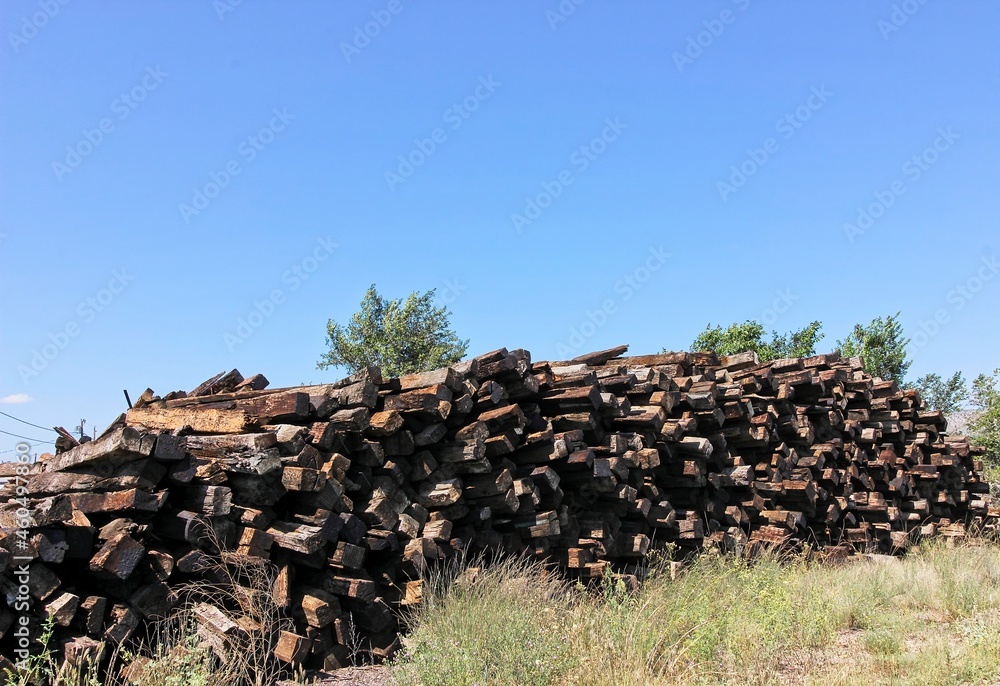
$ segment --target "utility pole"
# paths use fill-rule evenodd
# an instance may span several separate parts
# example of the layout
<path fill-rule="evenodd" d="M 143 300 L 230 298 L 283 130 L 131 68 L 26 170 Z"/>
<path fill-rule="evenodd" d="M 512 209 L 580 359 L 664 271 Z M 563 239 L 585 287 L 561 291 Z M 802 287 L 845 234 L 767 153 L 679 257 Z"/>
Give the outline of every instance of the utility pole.
<path fill-rule="evenodd" d="M 79 436 L 81 440 L 84 436 L 84 433 L 85 419 L 81 419 L 79 426 L 75 429 L 79 432 Z"/>

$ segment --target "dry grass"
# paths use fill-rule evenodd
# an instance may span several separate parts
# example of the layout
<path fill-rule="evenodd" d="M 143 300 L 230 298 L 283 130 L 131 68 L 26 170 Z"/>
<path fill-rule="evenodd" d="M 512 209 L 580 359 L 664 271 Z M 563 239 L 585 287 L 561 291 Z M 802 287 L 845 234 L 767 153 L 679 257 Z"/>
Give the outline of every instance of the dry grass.
<path fill-rule="evenodd" d="M 204 580 L 181 587 L 178 592 L 180 603 L 177 610 L 167 619 L 153 626 L 149 635 L 136 646 L 134 658 L 121 661 L 123 668 L 115 675 L 117 683 L 145 686 L 272 686 L 286 669 L 273 656 L 280 631 L 293 628 L 291 622 L 276 604 L 272 592 L 275 576 L 275 569 L 262 559 L 222 551 L 202 572 Z M 239 628 L 223 637 L 206 630 L 197 620 L 197 609 L 207 606 L 214 608 Z"/>
<path fill-rule="evenodd" d="M 675 580 L 656 568 L 639 593 L 609 581 L 595 594 L 567 586 L 538 565 L 510 562 L 482 573 L 476 582 L 449 586 L 438 579 L 438 591 L 413 619 L 415 627 L 394 673 L 399 684 L 445 685 L 532 684 L 629 685 L 670 684 L 1000 684 L 1000 546 L 979 540 L 955 547 L 930 543 L 904 559 L 872 557 L 835 567 L 804 560 L 763 559 L 749 565 L 738 558 L 703 555 Z"/>

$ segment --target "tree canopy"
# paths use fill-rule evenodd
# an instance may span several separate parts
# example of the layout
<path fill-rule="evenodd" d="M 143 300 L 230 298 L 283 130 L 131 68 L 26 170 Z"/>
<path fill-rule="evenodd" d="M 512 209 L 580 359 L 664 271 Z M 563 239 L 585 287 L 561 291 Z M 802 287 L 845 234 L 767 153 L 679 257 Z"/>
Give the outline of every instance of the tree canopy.
<path fill-rule="evenodd" d="M 765 340 L 765 328 L 753 319 L 742 323 L 734 323 L 724 329 L 720 326 L 708 326 L 692 343 L 691 350 L 699 352 L 715 352 L 720 355 L 729 355 L 754 350 L 762 362 L 791 357 L 803 357 L 815 354 L 816 345 L 824 336 L 821 323 L 815 320 L 803 329 L 782 334 L 772 332 L 770 340 Z"/>
<path fill-rule="evenodd" d="M 947 415 L 959 410 L 968 397 L 965 380 L 961 372 L 956 372 L 945 381 L 939 374 L 933 373 L 927 374 L 917 379 L 912 386 L 920 392 L 921 397 L 930 409 L 939 410 Z"/>
<path fill-rule="evenodd" d="M 974 442 L 987 448 L 987 459 L 995 465 L 1000 464 L 1000 391 L 997 386 L 1000 369 L 996 369 L 992 375 L 982 374 L 973 379 L 971 398 L 974 409 L 969 425 L 969 432 Z"/>
<path fill-rule="evenodd" d="M 729 355 L 754 350 L 762 362 L 789 357 L 804 357 L 816 354 L 816 346 L 823 337 L 821 321 L 814 321 L 802 329 L 782 334 L 774 331 L 768 339 L 763 325 L 753 319 L 741 323 L 737 322 L 726 327 L 710 325 L 695 338 L 690 350 L 701 352 L 711 351 L 721 355 Z M 844 340 L 837 342 L 837 351 L 846 356 L 861 356 L 866 371 L 873 376 L 895 380 L 902 384 L 911 362 L 907 359 L 906 346 L 910 341 L 905 336 L 897 314 L 886 317 L 878 317 L 866 325 L 858 324 Z M 945 382 L 936 377 L 941 387 L 934 386 L 930 393 L 937 391 L 946 392 L 949 383 L 957 384 L 951 391 L 953 396 L 965 381 L 960 378 Z M 946 401 L 948 396 L 934 396 L 936 400 Z M 925 378 L 928 384 L 934 384 L 934 378 Z"/>
<path fill-rule="evenodd" d="M 316 366 L 322 370 L 333 366 L 343 366 L 355 372 L 367 366 L 379 366 L 387 376 L 398 376 L 448 366 L 461 360 L 466 353 L 469 341 L 460 339 L 450 327 L 450 313 L 447 307 L 435 305 L 435 289 L 421 294 L 414 291 L 404 300 L 400 298 L 389 300 L 380 295 L 374 284 L 369 287 L 359 309 L 345 326 L 330 319 L 327 325 L 327 350 Z"/>
<path fill-rule="evenodd" d="M 838 341 L 838 350 L 842 355 L 851 357 L 860 355 L 863 359 L 865 371 L 873 376 L 896 381 L 902 384 L 911 362 L 907 360 L 906 347 L 910 340 L 905 337 L 899 320 L 900 312 L 894 315 L 874 319 L 867 325 L 857 324 L 849 336 L 842 341 Z"/>

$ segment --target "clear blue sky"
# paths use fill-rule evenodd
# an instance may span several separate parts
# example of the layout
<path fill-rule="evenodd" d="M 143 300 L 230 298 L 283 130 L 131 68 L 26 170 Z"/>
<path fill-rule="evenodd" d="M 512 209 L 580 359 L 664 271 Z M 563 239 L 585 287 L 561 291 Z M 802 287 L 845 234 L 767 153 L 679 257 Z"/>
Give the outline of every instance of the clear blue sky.
<path fill-rule="evenodd" d="M 628 343 L 636 353 L 685 348 L 706 324 L 758 319 L 783 332 L 822 319 L 829 350 L 856 322 L 899 311 L 911 337 L 938 315 L 937 331 L 913 350 L 911 376 L 962 369 L 968 378 L 998 366 L 1000 279 L 1000 195 L 997 191 L 1000 4 L 985 2 L 780 2 L 434 2 L 109 2 L 4 0 L 0 57 L 0 294 L 0 411 L 43 425 L 107 424 L 124 408 L 123 391 L 188 389 L 224 368 L 266 374 L 275 386 L 324 381 L 341 375 L 316 370 L 328 318 L 347 319 L 371 282 L 389 297 L 437 287 L 453 310 L 453 324 L 475 354 L 501 346 L 528 348 L 538 360 Z M 0 416 L 0 430 L 47 440 L 53 435 Z M 15 439 L 0 434 L 0 450 L 12 449 Z"/>

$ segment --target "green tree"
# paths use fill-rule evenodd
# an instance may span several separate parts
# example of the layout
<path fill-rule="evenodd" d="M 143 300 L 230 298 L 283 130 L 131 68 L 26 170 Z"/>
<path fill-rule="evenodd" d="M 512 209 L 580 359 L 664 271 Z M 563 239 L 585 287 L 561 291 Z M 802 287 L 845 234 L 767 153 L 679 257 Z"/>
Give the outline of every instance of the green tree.
<path fill-rule="evenodd" d="M 947 415 L 959 410 L 968 397 L 965 380 L 961 372 L 955 372 L 949 379 L 945 380 L 938 374 L 934 373 L 925 375 L 917 379 L 913 385 L 920 393 L 921 397 L 930 409 L 938 410 Z"/>
<path fill-rule="evenodd" d="M 734 323 L 724 329 L 720 326 L 708 326 L 692 343 L 691 350 L 699 352 L 715 352 L 720 355 L 729 355 L 754 350 L 762 362 L 791 357 L 803 357 L 815 354 L 816 343 L 825 336 L 821 332 L 822 324 L 816 320 L 801 330 L 780 334 L 773 332 L 770 341 L 765 341 L 765 328 L 753 319 L 742 323 Z"/>
<path fill-rule="evenodd" d="M 905 347 L 909 343 L 909 339 L 905 338 L 899 319 L 900 313 L 893 315 L 874 319 L 866 326 L 857 323 L 849 336 L 844 341 L 838 341 L 838 352 L 847 357 L 859 356 L 863 358 L 864 370 L 873 376 L 885 379 L 892 379 L 902 384 L 911 362 L 907 358 Z"/>
<path fill-rule="evenodd" d="M 984 446 L 987 450 L 987 457 L 994 466 L 1000 464 L 1000 391 L 997 387 L 998 376 L 1000 376 L 1000 369 L 996 369 L 992 375 L 982 374 L 973 379 L 971 398 L 974 410 L 969 423 L 969 431 L 972 442 Z"/>
<path fill-rule="evenodd" d="M 434 305 L 434 289 L 421 294 L 415 291 L 405 299 L 385 300 L 372 284 L 367 291 L 360 308 L 347 325 L 341 325 L 331 319 L 327 325 L 327 343 L 329 348 L 316 366 L 322 370 L 334 366 L 344 366 L 355 372 L 367 366 L 378 365 L 387 376 L 398 376 L 448 366 L 461 360 L 467 351 L 469 340 L 460 340 L 450 326 L 450 314 L 447 307 Z"/>

